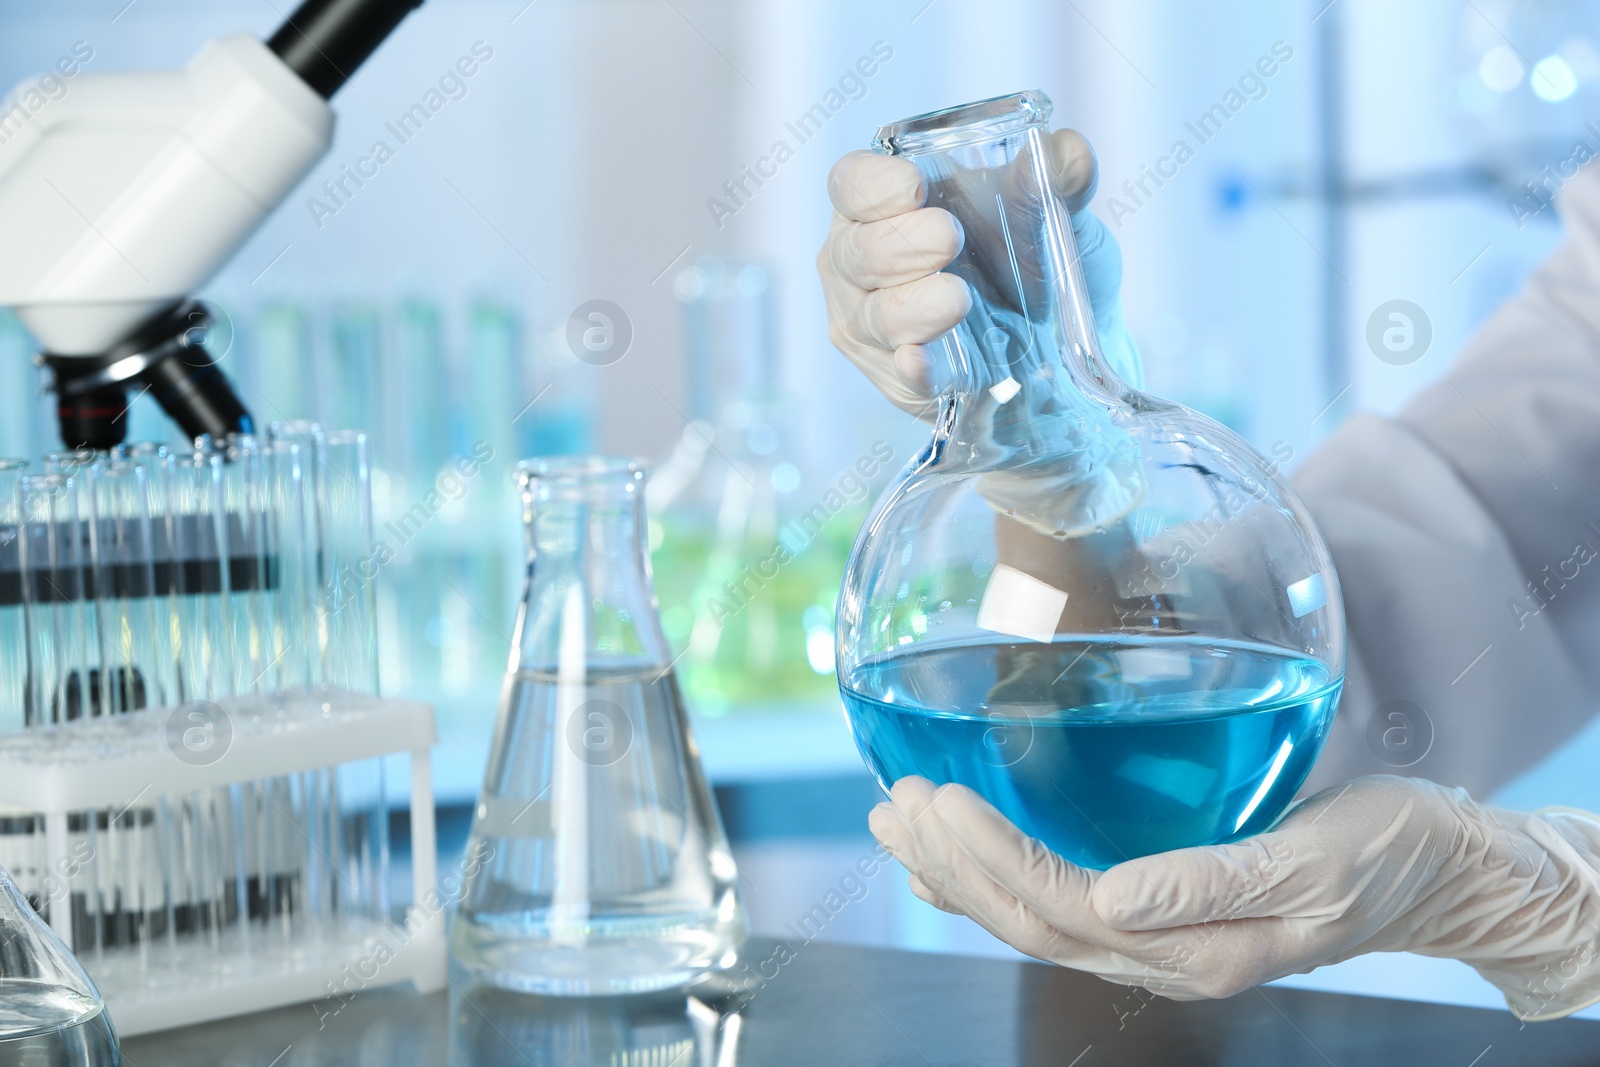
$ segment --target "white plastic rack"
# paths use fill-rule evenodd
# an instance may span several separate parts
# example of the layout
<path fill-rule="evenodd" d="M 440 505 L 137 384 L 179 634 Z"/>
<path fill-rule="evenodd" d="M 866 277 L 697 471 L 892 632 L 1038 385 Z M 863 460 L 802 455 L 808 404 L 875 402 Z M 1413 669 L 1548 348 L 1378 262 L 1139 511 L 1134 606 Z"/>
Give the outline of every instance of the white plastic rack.
<path fill-rule="evenodd" d="M 408 981 L 424 993 L 444 987 L 446 971 L 444 918 L 437 892 L 430 749 L 437 739 L 432 705 L 325 689 L 243 697 L 69 722 L 0 735 L 0 803 L 31 857 L 8 856 L 20 886 L 30 884 L 53 929 L 75 950 L 98 985 L 121 1034 L 138 1034 Z M 401 911 L 389 905 L 390 859 L 381 767 L 384 756 L 410 755 L 411 903 Z M 106 916 L 126 913 L 137 923 L 137 936 L 106 934 Z M 377 788 L 342 788 L 343 770 L 362 766 Z M 293 883 L 269 900 L 260 872 Z M 354 834 L 349 819 L 365 820 Z"/>

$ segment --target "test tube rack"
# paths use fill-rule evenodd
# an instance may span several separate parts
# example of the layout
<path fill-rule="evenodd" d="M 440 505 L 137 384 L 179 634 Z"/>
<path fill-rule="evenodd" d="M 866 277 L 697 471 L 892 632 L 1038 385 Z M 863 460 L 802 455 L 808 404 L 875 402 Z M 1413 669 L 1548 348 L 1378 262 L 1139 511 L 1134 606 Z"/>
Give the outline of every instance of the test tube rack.
<path fill-rule="evenodd" d="M 312 423 L 274 423 L 265 437 L 242 435 L 180 447 L 138 443 L 102 453 L 51 453 L 36 474 L 25 461 L 0 459 L 0 863 L 97 981 L 123 1034 L 139 1033 L 407 980 L 427 990 L 442 984 L 446 955 L 437 895 L 429 749 L 435 737 L 431 706 L 379 698 L 374 586 L 361 567 L 373 543 L 367 440 L 357 431 L 326 432 Z M 410 761 L 411 903 L 392 877 L 387 763 L 405 753 Z"/>
<path fill-rule="evenodd" d="M 435 833 L 429 749 L 436 741 L 433 707 L 425 703 L 332 690 L 240 697 L 119 716 L 95 717 L 20 731 L 0 737 L 0 806 L 33 813 L 42 824 L 43 868 L 51 927 L 82 958 L 123 1036 L 149 1032 L 409 981 L 422 993 L 443 988 L 447 963 L 443 910 L 436 891 Z M 188 880 L 176 867 L 207 851 L 177 842 L 185 811 L 198 811 L 219 791 L 265 795 L 266 783 L 402 753 L 410 756 L 410 824 L 412 903 L 400 918 L 311 899 L 282 923 L 217 925 L 179 937 L 172 886 Z M 72 813 L 135 810 L 135 806 L 158 814 L 159 882 L 165 884 L 165 933 L 113 948 L 82 944 L 82 927 L 62 900 L 69 890 L 98 892 L 116 873 L 118 858 L 109 842 L 119 819 L 71 829 Z M 307 863 L 337 865 L 338 845 L 314 822 L 301 830 Z M 183 737 L 190 730 L 206 731 L 205 748 L 221 749 L 218 757 L 195 760 Z M 346 880 L 336 869 L 327 883 L 337 891 Z M 387 857 L 381 857 L 377 877 L 387 878 Z M 245 879 L 234 880 L 235 893 L 244 895 Z M 380 795 L 377 817 L 388 817 Z"/>

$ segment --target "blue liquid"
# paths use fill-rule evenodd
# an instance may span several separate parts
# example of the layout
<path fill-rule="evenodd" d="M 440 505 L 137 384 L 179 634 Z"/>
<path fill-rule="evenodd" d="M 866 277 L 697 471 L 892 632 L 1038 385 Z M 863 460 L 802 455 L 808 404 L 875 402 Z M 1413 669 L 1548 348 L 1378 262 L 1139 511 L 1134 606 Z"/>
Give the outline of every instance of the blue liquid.
<path fill-rule="evenodd" d="M 938 784 L 957 782 L 973 788 L 1027 833 L 1078 865 L 1101 869 L 1140 855 L 1243 838 L 1268 828 L 1291 801 L 1322 748 L 1343 681 L 1318 662 L 1269 648 L 1165 638 L 1140 642 L 1080 641 L 955 647 L 893 655 L 859 667 L 840 687 L 858 748 L 885 789 L 906 775 L 920 775 Z"/>

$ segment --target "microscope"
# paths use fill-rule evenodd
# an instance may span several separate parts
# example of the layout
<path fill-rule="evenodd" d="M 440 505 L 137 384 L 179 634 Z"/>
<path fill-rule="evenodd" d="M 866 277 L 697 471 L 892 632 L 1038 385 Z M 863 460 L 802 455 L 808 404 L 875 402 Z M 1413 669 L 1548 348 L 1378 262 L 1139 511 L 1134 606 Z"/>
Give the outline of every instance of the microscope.
<path fill-rule="evenodd" d="M 306 0 L 266 42 L 243 33 L 212 40 L 181 70 L 76 75 L 62 91 L 43 98 L 24 81 L 0 109 L 0 306 L 9 307 L 37 341 L 55 393 L 62 440 L 68 448 L 107 450 L 124 441 L 130 400 L 146 391 L 189 437 L 255 432 L 252 416 L 205 346 L 210 313 L 189 296 L 214 275 L 329 149 L 335 121 L 328 100 L 421 0 Z"/>

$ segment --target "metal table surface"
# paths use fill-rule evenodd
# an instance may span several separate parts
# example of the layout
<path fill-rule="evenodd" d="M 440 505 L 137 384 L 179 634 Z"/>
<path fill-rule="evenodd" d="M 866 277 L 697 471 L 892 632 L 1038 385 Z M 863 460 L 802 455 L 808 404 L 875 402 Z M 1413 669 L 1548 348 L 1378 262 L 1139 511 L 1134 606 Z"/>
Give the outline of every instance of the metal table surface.
<path fill-rule="evenodd" d="M 737 1065 L 911 1065 L 915 1067 L 1152 1064 L 1283 1067 L 1289 1065 L 1437 1064 L 1452 1067 L 1600 1065 L 1600 1022 L 1577 1020 L 1521 1025 L 1507 1012 L 1274 988 L 1254 989 L 1226 1001 L 1175 1003 L 1044 965 L 799 942 L 783 949 L 768 939 L 751 939 L 744 989 L 591 1000 L 533 998 L 465 984 L 458 976 L 446 992 L 421 998 L 406 988 L 366 990 L 353 995 L 125 1041 L 129 1067 L 309 1067 L 313 1065 L 507 1065 L 511 1067 L 733 1067 Z"/>

